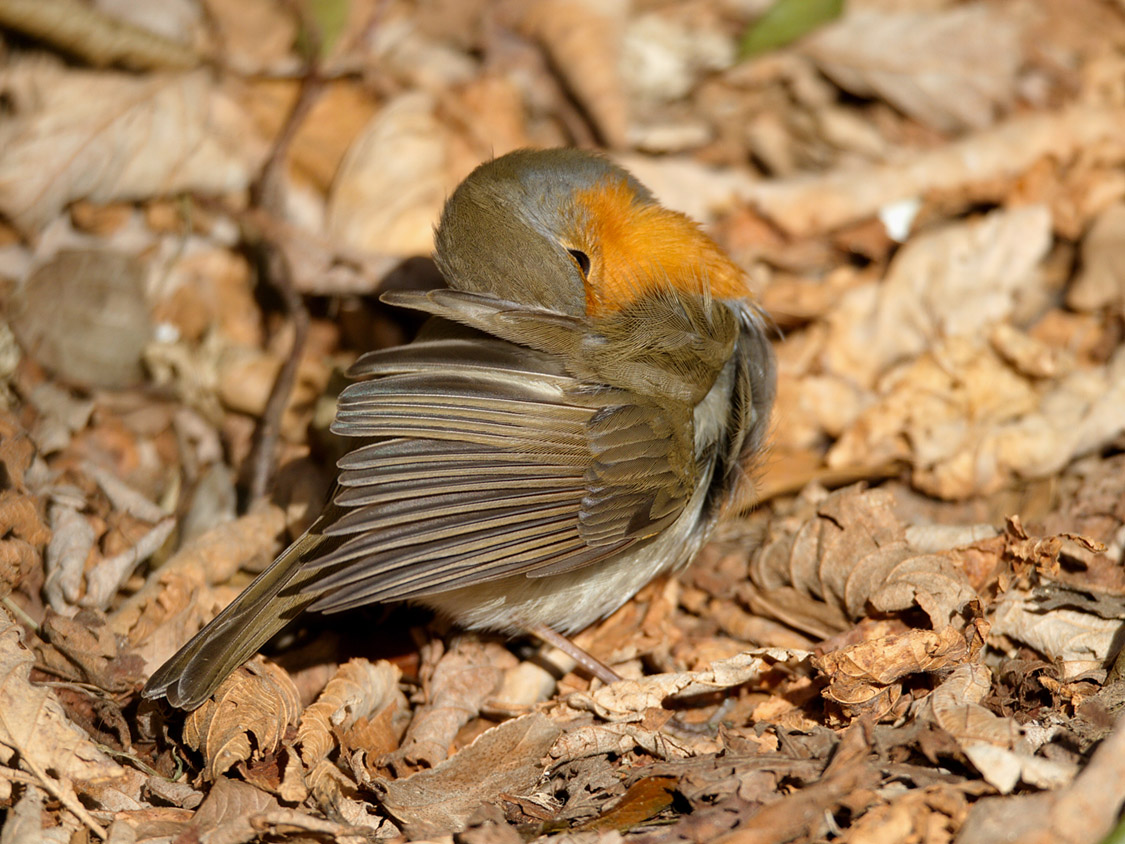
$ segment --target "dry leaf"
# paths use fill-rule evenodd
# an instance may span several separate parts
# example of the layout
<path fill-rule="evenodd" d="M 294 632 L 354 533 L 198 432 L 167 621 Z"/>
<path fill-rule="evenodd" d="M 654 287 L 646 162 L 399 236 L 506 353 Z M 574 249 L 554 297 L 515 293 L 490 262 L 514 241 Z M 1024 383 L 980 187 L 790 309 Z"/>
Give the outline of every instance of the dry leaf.
<path fill-rule="evenodd" d="M 25 352 L 57 376 L 62 382 L 84 387 L 120 388 L 138 385 L 142 380 L 141 354 L 146 344 L 151 340 L 153 328 L 144 296 L 144 264 L 130 255 L 104 250 L 63 251 L 27 277 L 13 298 L 11 316 L 13 328 Z"/>
<path fill-rule="evenodd" d="M 203 803 L 193 817 L 191 825 L 183 834 L 185 839 L 199 841 L 203 844 L 239 844 L 257 839 L 260 835 L 253 822 L 256 816 L 281 807 L 274 796 L 251 785 L 229 778 L 221 778 L 214 784 Z"/>
<path fill-rule="evenodd" d="M 384 106 L 357 137 L 345 156 L 334 179 L 327 207 L 327 230 L 334 239 L 353 249 L 401 256 L 426 255 L 434 248 L 432 235 L 446 197 L 452 187 L 447 172 L 448 145 L 445 127 L 436 119 L 434 98 L 421 91 L 401 95 Z"/>
<path fill-rule="evenodd" d="M 6 151 L 0 162 L 0 209 L 20 227 L 35 230 L 54 218 L 66 204 L 82 197 L 98 204 L 192 191 L 216 194 L 245 188 L 266 151 L 252 132 L 240 108 L 215 88 L 210 70 L 181 74 L 139 76 L 68 69 L 54 63 L 28 60 L 13 63 L 0 74 L 0 85 L 13 110 L 0 127 L 0 147 Z"/>
<path fill-rule="evenodd" d="M 1119 313 L 1125 312 L 1125 204 L 1120 202 L 1107 208 L 1096 220 L 1083 240 L 1081 251 L 1082 265 L 1080 271 L 1067 292 L 1067 304 L 1076 310 L 1091 311 L 1112 307 Z"/>
<path fill-rule="evenodd" d="M 883 282 L 862 285 L 846 292 L 828 317 L 829 335 L 826 341 L 825 365 L 835 374 L 870 387 L 893 364 L 913 358 L 942 338 L 953 336 L 975 336 L 1012 315 L 1019 298 L 1028 296 L 1029 289 L 1042 283 L 1036 271 L 1051 245 L 1050 215 L 1044 206 L 995 211 L 980 220 L 952 225 L 910 240 L 893 261 Z"/>
<path fill-rule="evenodd" d="M 816 515 L 794 530 L 766 543 L 750 564 L 750 589 L 744 593 L 752 610 L 778 619 L 822 638 L 844 629 L 870 611 L 898 612 L 917 605 L 929 615 L 935 630 L 948 626 L 966 604 L 977 597 L 953 554 L 933 552 L 933 543 L 915 545 L 912 540 L 925 543 L 929 537 L 916 534 L 908 538 L 906 527 L 894 513 L 894 500 L 889 491 L 852 486 L 830 494 L 817 506 Z"/>
<path fill-rule="evenodd" d="M 125 637 L 151 668 L 166 660 L 222 608 L 209 586 L 225 582 L 243 566 L 272 558 L 277 549 L 277 537 L 284 528 L 286 515 L 280 507 L 266 506 L 234 521 L 220 525 L 184 546 L 161 567 L 150 575 L 144 587 L 125 601 L 110 617 L 110 625 L 117 635 Z"/>
<path fill-rule="evenodd" d="M 628 143 L 629 103 L 620 67 L 622 56 L 624 29 L 630 0 L 541 0 L 528 7 L 523 23 L 526 29 L 543 43 L 556 68 L 594 123 L 608 147 L 624 148 Z"/>
<path fill-rule="evenodd" d="M 398 820 L 405 824 L 412 836 L 433 835 L 463 830 L 469 818 L 482 804 L 509 794 L 526 794 L 535 786 L 544 770 L 544 759 L 562 730 L 542 714 L 532 714 L 503 723 L 482 734 L 470 745 L 432 769 L 420 771 L 408 777 L 390 781 L 375 781 L 381 803 Z"/>
<path fill-rule="evenodd" d="M 94 787 L 104 787 L 125 781 L 127 772 L 96 746 L 87 734 L 72 723 L 51 690 L 31 683 L 28 678 L 36 657 L 22 644 L 21 630 L 4 612 L 0 616 L 0 762 L 11 764 L 14 754 L 19 754 L 20 764 L 26 770 L 37 775 L 48 770 L 61 780 L 73 783 L 78 790 L 87 793 Z"/>
<path fill-rule="evenodd" d="M 184 725 L 184 742 L 203 755 L 205 762 L 204 777 L 214 781 L 237 763 L 260 759 L 272 753 L 279 745 L 288 727 L 296 723 L 300 708 L 299 695 L 289 675 L 276 664 L 267 662 L 258 657 L 230 674 L 206 702 L 188 715 Z"/>
<path fill-rule="evenodd" d="M 897 681 L 911 674 L 942 672 L 971 660 L 983 644 L 983 638 L 975 627 L 966 635 L 949 626 L 939 631 L 914 630 L 882 637 L 846 647 L 813 658 L 813 663 L 830 681 L 823 694 L 843 707 L 850 714 L 871 713 L 878 717 L 890 712 L 903 692 Z"/>
<path fill-rule="evenodd" d="M 986 780 L 1004 794 L 1010 793 L 1020 780 L 1042 788 L 1057 788 L 1069 784 L 1076 771 L 1073 765 L 1033 755 L 1035 750 L 1022 738 L 1023 730 L 1014 720 L 998 716 L 981 705 L 991 688 L 991 672 L 985 665 L 967 664 L 958 667 L 925 699 L 921 715 L 931 720 L 951 735 Z"/>
<path fill-rule="evenodd" d="M 340 667 L 313 704 L 302 713 L 296 741 L 301 750 L 302 761 L 309 767 L 327 756 L 336 743 L 334 736 L 345 732 L 360 719 L 380 711 L 390 703 L 407 704 L 397 686 L 402 670 L 384 660 L 374 663 L 364 659 L 354 659 Z"/>
<path fill-rule="evenodd" d="M 1120 152 L 1125 134 L 1125 109 L 1073 106 L 1063 110 L 1017 117 L 953 143 L 900 155 L 892 164 L 841 168 L 817 176 L 801 175 L 786 180 L 764 181 L 752 186 L 742 194 L 760 212 L 794 237 L 810 236 L 869 218 L 890 204 L 934 192 L 946 194 L 965 192 L 972 186 L 1014 178 L 1045 158 L 1066 162 L 1085 150 L 1109 143 Z"/>
<path fill-rule="evenodd" d="M 937 129 L 951 132 L 967 128 L 981 128 L 991 123 L 995 113 L 1007 107 L 1014 97 L 1018 72 L 1023 61 L 1020 29 L 1013 16 L 984 3 L 974 3 L 936 11 L 889 13 L 872 10 L 856 10 L 804 41 L 802 51 L 811 56 L 828 76 L 850 92 L 862 96 L 880 96 L 901 111 Z"/>
<path fill-rule="evenodd" d="M 943 499 L 961 499 L 995 492 L 1018 478 L 1030 479 L 1051 476 L 1076 458 L 1112 443 L 1125 429 L 1125 349 L 1119 349 L 1105 366 L 1075 370 L 1056 380 L 1029 383 L 982 341 L 965 338 L 949 338 L 911 364 L 891 373 L 879 387 L 882 397 L 861 414 L 828 453 L 827 462 L 832 467 L 880 465 L 896 458 L 913 463 L 913 484 L 920 490 Z"/>
<path fill-rule="evenodd" d="M 986 799 L 975 804 L 957 838 L 959 844 L 991 844 L 1001 840 L 1018 841 L 1022 844 L 1091 844 L 1108 840 L 1117 823 L 1125 794 L 1125 729 L 1119 725 L 1096 750 L 1087 766 L 1069 786 L 1048 794 L 1022 795 L 1005 799 Z"/>
<path fill-rule="evenodd" d="M 400 748 L 393 755 L 408 762 L 432 767 L 446 758 L 460 728 L 478 714 L 484 704 L 499 687 L 506 669 L 517 662 L 509 651 L 496 643 L 481 643 L 469 637 L 460 637 L 454 646 L 438 663 L 428 685 L 428 703 L 418 709 Z"/>
<path fill-rule="evenodd" d="M 660 708 L 666 699 L 704 695 L 753 682 L 780 663 L 788 664 L 801 662 L 809 656 L 806 652 L 776 648 L 763 648 L 749 650 L 736 656 L 715 662 L 708 670 L 650 675 L 637 680 L 622 680 L 589 692 L 576 692 L 567 696 L 566 701 L 572 707 L 593 712 L 607 721 L 641 721 L 649 709 Z"/>

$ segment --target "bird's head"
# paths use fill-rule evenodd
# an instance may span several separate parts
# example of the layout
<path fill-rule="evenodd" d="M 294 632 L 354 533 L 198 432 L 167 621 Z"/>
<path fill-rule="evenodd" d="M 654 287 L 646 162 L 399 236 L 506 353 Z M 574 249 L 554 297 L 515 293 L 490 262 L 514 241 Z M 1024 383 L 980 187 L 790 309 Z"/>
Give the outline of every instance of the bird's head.
<path fill-rule="evenodd" d="M 707 293 L 720 299 L 744 299 L 749 293 L 745 274 L 689 217 L 661 206 L 649 191 L 629 173 L 600 155 L 576 149 L 519 150 L 479 166 L 457 189 L 446 204 L 436 237 L 436 260 L 451 287 L 483 293 L 576 316 L 598 317 L 618 311 L 649 292 Z"/>

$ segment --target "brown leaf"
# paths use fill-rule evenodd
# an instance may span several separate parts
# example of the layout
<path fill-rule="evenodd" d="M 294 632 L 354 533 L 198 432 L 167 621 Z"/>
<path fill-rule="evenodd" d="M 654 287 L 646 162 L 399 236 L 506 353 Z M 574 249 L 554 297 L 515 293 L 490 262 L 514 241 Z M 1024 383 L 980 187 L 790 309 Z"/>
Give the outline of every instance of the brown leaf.
<path fill-rule="evenodd" d="M 622 49 L 627 3 L 622 0 L 544 0 L 529 7 L 523 22 L 525 28 L 541 41 L 576 98 L 584 107 L 608 146 L 618 149 L 627 145 L 629 104 L 619 66 Z"/>
<path fill-rule="evenodd" d="M 839 703 L 850 713 L 873 712 L 878 717 L 890 711 L 902 693 L 895 682 L 911 674 L 940 672 L 964 663 L 972 658 L 984 642 L 975 628 L 966 635 L 947 625 L 942 631 L 914 630 L 882 637 L 846 647 L 813 658 L 813 664 L 829 678 L 829 687 L 823 692 L 826 697 Z"/>
<path fill-rule="evenodd" d="M 418 709 L 399 750 L 393 755 L 396 760 L 405 760 L 408 764 L 432 767 L 447 757 L 460 728 L 470 721 L 497 689 L 503 678 L 505 669 L 515 664 L 515 659 L 509 651 L 495 643 L 484 644 L 463 636 L 438 663 L 428 686 L 429 703 Z"/>
<path fill-rule="evenodd" d="M 1023 740 L 1023 730 L 1015 720 L 998 716 L 979 704 L 991 689 L 991 672 L 987 667 L 977 664 L 965 664 L 956 668 L 943 683 L 926 698 L 923 717 L 929 718 L 951 735 L 986 780 L 1004 794 L 1010 793 L 1020 780 L 1045 788 L 1056 788 L 1069 784 L 1076 770 L 1071 764 L 1034 755 L 1034 747 Z"/>
<path fill-rule="evenodd" d="M 432 769 L 420 771 L 402 779 L 376 782 L 382 804 L 395 818 L 405 824 L 412 836 L 439 834 L 462 830 L 471 815 L 482 803 L 495 800 L 505 794 L 525 794 L 535 786 L 544 770 L 543 759 L 562 731 L 542 714 L 532 714 L 501 724 L 484 733 L 470 745 Z"/>
<path fill-rule="evenodd" d="M 56 777 L 72 782 L 80 792 L 98 784 L 124 782 L 127 772 L 96 746 L 89 736 L 70 721 L 51 690 L 31 683 L 28 676 L 36 658 L 23 644 L 20 628 L 8 618 L 5 611 L 0 611 L 0 761 L 10 764 L 15 753 L 30 766 L 29 770 L 52 771 Z"/>
<path fill-rule="evenodd" d="M 1125 227 L 1125 203 L 1119 202 L 1106 209 L 1096 220 L 1083 240 L 1081 249 L 1082 269 L 1067 290 L 1067 304 L 1076 310 L 1093 311 L 1112 306 L 1119 313 L 1125 312 Z"/>
<path fill-rule="evenodd" d="M 384 660 L 375 663 L 362 659 L 354 659 L 340 667 L 313 704 L 301 714 L 296 741 L 303 763 L 310 768 L 325 759 L 338 742 L 341 735 L 350 732 L 360 721 L 399 707 L 406 708 L 405 697 L 397 686 L 402 671 Z M 373 753 L 385 753 L 397 747 L 397 738 L 384 737 L 385 748 L 348 746 L 348 749 L 363 749 Z"/>
<path fill-rule="evenodd" d="M 168 658 L 222 608 L 216 596 L 209 587 L 213 584 L 226 582 L 244 565 L 271 560 L 277 549 L 276 537 L 284 528 L 284 513 L 280 508 L 268 506 L 228 523 L 220 525 L 183 547 L 161 567 L 150 575 L 144 587 L 125 601 L 110 617 L 110 625 L 116 634 L 125 637 L 150 666 L 158 665 Z"/>
<path fill-rule="evenodd" d="M 205 762 L 204 777 L 214 780 L 239 762 L 262 758 L 272 753 L 279 745 L 288 727 L 296 722 L 300 707 L 297 691 L 287 673 L 275 664 L 256 658 L 230 675 L 218 688 L 211 699 L 189 714 L 184 725 L 184 742 L 203 755 Z"/>
<path fill-rule="evenodd" d="M 657 815 L 672 805 L 677 780 L 672 777 L 656 777 L 644 777 L 634 783 L 623 797 L 612 807 L 594 819 L 583 824 L 578 828 L 582 830 L 614 830 L 625 831 Z"/>

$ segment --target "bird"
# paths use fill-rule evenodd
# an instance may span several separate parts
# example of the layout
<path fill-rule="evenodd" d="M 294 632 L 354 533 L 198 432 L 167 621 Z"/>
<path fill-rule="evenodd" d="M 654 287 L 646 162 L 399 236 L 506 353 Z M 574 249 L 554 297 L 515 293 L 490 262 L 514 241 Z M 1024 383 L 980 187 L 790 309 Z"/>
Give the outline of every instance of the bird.
<path fill-rule="evenodd" d="M 723 511 L 744 498 L 765 443 L 777 383 L 769 319 L 752 295 L 747 274 L 688 216 L 663 206 L 633 175 L 601 154 L 572 148 L 516 150 L 480 165 L 449 195 L 436 228 L 434 259 L 447 288 L 383 293 L 382 301 L 429 315 L 417 337 L 406 345 L 362 354 L 348 372 L 355 380 L 340 394 L 332 431 L 357 442 L 337 463 L 338 479 L 321 516 L 231 603 L 151 676 L 142 694 L 188 711 L 201 705 L 224 679 L 294 618 L 306 611 L 338 612 L 373 603 L 406 601 L 428 607 L 465 629 L 560 640 L 610 615 L 657 575 L 682 569 L 712 535 Z"/>

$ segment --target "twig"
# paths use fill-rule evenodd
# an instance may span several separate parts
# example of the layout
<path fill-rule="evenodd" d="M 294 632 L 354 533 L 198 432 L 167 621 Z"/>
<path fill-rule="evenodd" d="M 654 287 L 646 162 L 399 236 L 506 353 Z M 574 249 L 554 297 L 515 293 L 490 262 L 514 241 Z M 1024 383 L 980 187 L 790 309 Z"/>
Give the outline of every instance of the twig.
<path fill-rule="evenodd" d="M 301 297 L 293 283 L 291 269 L 282 249 L 275 243 L 259 234 L 258 247 L 260 251 L 262 280 L 276 289 L 294 326 L 293 346 L 275 381 L 261 419 L 256 445 L 251 464 L 250 493 L 252 502 L 265 498 L 273 477 L 277 444 L 280 434 L 281 418 L 290 398 L 308 334 L 309 317 Z M 307 116 L 323 86 L 315 59 L 311 59 L 308 72 L 303 78 L 298 97 L 278 135 L 260 176 L 251 192 L 252 204 L 282 218 L 283 178 L 286 155 L 299 127 Z M 319 47 L 319 37 L 306 21 L 314 57 Z"/>

